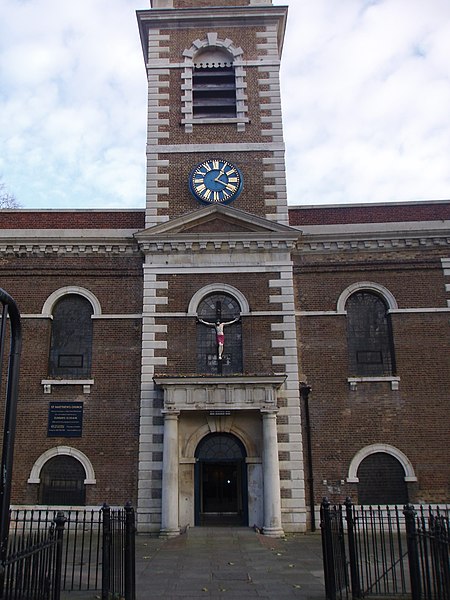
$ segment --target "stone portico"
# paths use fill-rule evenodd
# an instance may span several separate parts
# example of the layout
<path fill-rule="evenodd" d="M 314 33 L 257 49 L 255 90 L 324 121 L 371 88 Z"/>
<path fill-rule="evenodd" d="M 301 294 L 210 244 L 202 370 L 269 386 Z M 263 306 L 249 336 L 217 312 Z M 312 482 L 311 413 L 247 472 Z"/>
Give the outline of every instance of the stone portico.
<path fill-rule="evenodd" d="M 199 460 L 195 453 L 199 443 L 207 435 L 225 433 L 237 437 L 245 449 L 245 476 L 241 484 L 247 487 L 237 492 L 248 501 L 243 510 L 248 516 L 248 522 L 259 526 L 267 536 L 278 537 L 283 535 L 281 515 L 280 480 L 278 454 L 276 417 L 278 412 L 277 393 L 285 380 L 285 375 L 272 376 L 202 377 L 155 377 L 154 381 L 164 392 L 164 443 L 163 454 L 161 536 L 171 537 L 179 534 L 180 529 L 196 522 L 202 492 L 200 482 L 195 480 L 201 476 L 195 466 Z"/>

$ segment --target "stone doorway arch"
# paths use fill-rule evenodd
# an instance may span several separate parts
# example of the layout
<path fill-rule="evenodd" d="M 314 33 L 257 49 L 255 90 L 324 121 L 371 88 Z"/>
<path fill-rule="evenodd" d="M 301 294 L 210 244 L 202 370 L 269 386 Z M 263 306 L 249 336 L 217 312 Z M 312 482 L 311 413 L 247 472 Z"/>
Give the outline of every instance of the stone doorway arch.
<path fill-rule="evenodd" d="M 246 451 L 241 441 L 235 436 L 229 433 L 210 433 L 199 442 L 195 452 L 195 526 L 248 526 L 248 495 Z"/>

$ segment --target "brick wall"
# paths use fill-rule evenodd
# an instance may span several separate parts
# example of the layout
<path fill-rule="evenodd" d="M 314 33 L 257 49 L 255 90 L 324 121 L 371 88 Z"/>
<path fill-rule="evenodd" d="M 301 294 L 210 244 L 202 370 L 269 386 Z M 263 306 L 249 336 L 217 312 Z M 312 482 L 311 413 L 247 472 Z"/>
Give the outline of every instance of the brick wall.
<path fill-rule="evenodd" d="M 133 257 L 57 258 L 23 257 L 2 259 L 0 267 L 0 284 L 13 295 L 22 313 L 23 338 L 12 502 L 34 504 L 38 499 L 38 484 L 27 484 L 33 464 L 45 451 L 58 446 L 70 446 L 83 452 L 92 463 L 97 481 L 96 485 L 86 485 L 86 504 L 98 505 L 105 501 L 111 504 L 122 504 L 128 500 L 136 503 L 137 485 L 137 450 L 139 427 L 140 374 L 141 352 L 141 317 L 123 318 L 123 315 L 139 315 L 142 310 L 142 276 L 140 260 Z M 103 318 L 93 318 L 93 353 L 91 377 L 94 381 L 89 394 L 84 393 L 82 385 L 53 385 L 51 394 L 45 394 L 42 380 L 48 379 L 48 355 L 52 320 L 40 316 L 45 301 L 50 294 L 65 286 L 79 286 L 95 294 L 101 306 Z M 50 401 L 83 402 L 83 425 L 82 438 L 47 437 L 48 410 Z"/>
<path fill-rule="evenodd" d="M 300 314 L 298 329 L 301 371 L 312 388 L 310 407 L 316 504 L 325 496 L 340 502 L 349 494 L 357 502 L 357 485 L 346 483 L 350 462 L 359 450 L 373 444 L 388 444 L 402 451 L 412 463 L 418 483 L 408 483 L 411 501 L 448 501 L 450 474 L 448 445 L 441 442 L 448 438 L 446 411 L 447 398 L 450 387 L 450 325 L 445 294 L 444 274 L 440 264 L 441 251 L 433 250 L 419 252 L 412 250 L 377 254 L 359 252 L 303 258 L 296 271 L 296 289 Z M 391 389 L 391 382 L 358 382 L 356 390 L 352 390 L 347 380 L 349 376 L 346 336 L 346 315 L 335 313 L 338 298 L 347 286 L 362 281 L 370 281 L 382 285 L 394 295 L 400 310 L 391 314 L 399 385 L 398 390 Z M 329 314 L 316 314 L 312 311 L 327 311 Z"/>

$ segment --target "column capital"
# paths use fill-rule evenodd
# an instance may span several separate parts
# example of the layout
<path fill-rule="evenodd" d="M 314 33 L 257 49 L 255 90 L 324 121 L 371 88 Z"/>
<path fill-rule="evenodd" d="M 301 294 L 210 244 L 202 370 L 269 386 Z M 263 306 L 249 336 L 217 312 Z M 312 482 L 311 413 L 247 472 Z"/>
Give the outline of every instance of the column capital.
<path fill-rule="evenodd" d="M 263 417 L 275 416 L 278 414 L 279 410 L 278 408 L 268 407 L 266 408 L 261 408 L 261 410 L 260 411 Z"/>
<path fill-rule="evenodd" d="M 162 415 L 164 415 L 165 419 L 170 418 L 178 418 L 180 414 L 180 411 L 178 410 L 168 409 L 164 409 L 160 412 L 162 412 Z"/>

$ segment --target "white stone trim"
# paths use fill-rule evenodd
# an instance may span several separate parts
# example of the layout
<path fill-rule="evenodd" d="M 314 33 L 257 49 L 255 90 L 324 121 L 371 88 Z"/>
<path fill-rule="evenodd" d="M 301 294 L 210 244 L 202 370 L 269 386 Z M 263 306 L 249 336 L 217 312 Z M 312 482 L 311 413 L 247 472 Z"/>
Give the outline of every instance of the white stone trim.
<path fill-rule="evenodd" d="M 245 152 L 243 151 L 256 152 L 285 151 L 285 147 L 284 143 L 270 143 L 269 141 L 262 143 L 224 143 L 219 145 L 216 143 L 189 144 L 167 145 L 153 145 L 149 144 L 146 152 L 152 154 L 156 157 L 158 153 L 163 154 L 178 153 L 182 154 L 204 152 L 217 152 L 219 149 L 223 152 Z"/>
<path fill-rule="evenodd" d="M 368 291 L 375 292 L 383 297 L 387 303 L 389 310 L 394 310 L 398 309 L 397 301 L 391 292 L 387 288 L 380 284 L 368 281 L 361 281 L 353 284 L 347 287 L 341 294 L 337 302 L 337 314 L 346 314 L 346 308 L 345 310 L 346 303 L 350 296 L 355 293 L 361 291 Z"/>
<path fill-rule="evenodd" d="M 235 423 L 233 418 L 220 418 L 210 417 L 207 423 L 197 428 L 189 437 L 185 442 L 181 449 L 181 456 L 187 457 L 184 460 L 195 459 L 195 452 L 202 439 L 209 434 L 214 433 L 229 433 L 235 436 L 244 446 L 246 453 L 246 461 L 250 462 L 249 456 L 252 462 L 261 463 L 261 459 L 258 455 L 256 446 L 253 442 L 251 435 L 245 430 L 241 428 Z"/>
<path fill-rule="evenodd" d="M 233 286 L 222 283 L 215 283 L 203 287 L 193 295 L 189 303 L 187 316 L 195 316 L 197 313 L 198 307 L 203 298 L 211 294 L 218 293 L 225 293 L 234 297 L 240 305 L 241 309 L 241 313 L 248 313 L 250 312 L 248 301 L 242 292 Z"/>
<path fill-rule="evenodd" d="M 228 123 L 235 123 L 239 132 L 245 131 L 245 125 L 248 121 L 247 115 L 248 111 L 247 102 L 247 97 L 245 93 L 246 85 L 246 72 L 242 58 L 243 54 L 242 48 L 235 46 L 232 40 L 228 38 L 224 40 L 220 39 L 216 32 L 208 32 L 203 39 L 196 39 L 193 43 L 191 47 L 183 51 L 184 61 L 184 68 L 181 76 L 183 81 L 182 88 L 184 92 L 182 98 L 182 111 L 183 117 L 182 122 L 187 133 L 192 133 L 194 124 L 204 122 L 203 118 L 198 120 L 193 116 L 193 70 L 196 63 L 196 57 L 200 55 L 209 48 L 214 48 L 219 49 L 229 56 L 229 60 L 233 65 L 235 73 L 236 97 L 236 118 L 228 120 L 222 118 L 218 119 L 208 119 L 209 122 Z"/>
<path fill-rule="evenodd" d="M 98 316 L 102 314 L 102 311 L 100 303 L 96 296 L 88 289 L 77 286 L 65 286 L 53 292 L 44 303 L 42 310 L 42 315 L 49 318 L 52 314 L 54 306 L 59 299 L 66 295 L 73 294 L 80 295 L 87 299 L 91 303 L 93 310 L 93 316 Z"/>
<path fill-rule="evenodd" d="M 75 448 L 67 446 L 59 446 L 50 449 L 43 453 L 36 461 L 31 469 L 30 476 L 27 482 L 31 484 L 40 484 L 40 473 L 45 463 L 52 458 L 61 455 L 67 455 L 75 458 L 84 466 L 86 477 L 83 484 L 89 485 L 96 484 L 96 481 L 94 469 L 88 457 L 81 451 Z"/>
<path fill-rule="evenodd" d="M 347 483 L 358 483 L 357 471 L 361 462 L 370 455 L 376 453 L 386 453 L 391 455 L 397 459 L 403 467 L 405 474 L 405 482 L 416 482 L 417 480 L 412 464 L 405 454 L 397 448 L 388 444 L 377 443 L 365 447 L 358 451 L 353 458 L 350 464 L 347 478 L 346 479 Z"/>
<path fill-rule="evenodd" d="M 295 226 L 294 228 L 302 231 L 303 235 L 299 249 L 303 252 L 330 252 L 346 250 L 369 251 L 384 251 L 393 249 L 397 251 L 404 248 L 430 248 L 437 247 L 441 249 L 450 247 L 450 236 L 444 235 L 442 231 L 424 230 L 423 223 L 419 223 L 414 231 L 399 231 L 399 225 L 392 232 L 382 224 L 377 228 L 370 226 L 358 233 L 354 233 L 355 225 L 340 225 L 340 233 L 326 235 L 323 230 L 326 226 L 322 228 L 305 226 Z"/>
<path fill-rule="evenodd" d="M 83 386 L 83 394 L 90 394 L 91 386 L 94 385 L 94 379 L 49 379 L 47 380 L 41 380 L 41 384 L 43 387 L 44 394 L 52 394 L 52 385 L 79 385 Z"/>
<path fill-rule="evenodd" d="M 375 376 L 373 377 L 348 377 L 347 380 L 349 384 L 352 391 L 356 391 L 358 382 L 359 383 L 387 382 L 389 382 L 391 386 L 391 390 L 395 391 L 399 389 L 400 377 L 390 376 Z"/>

